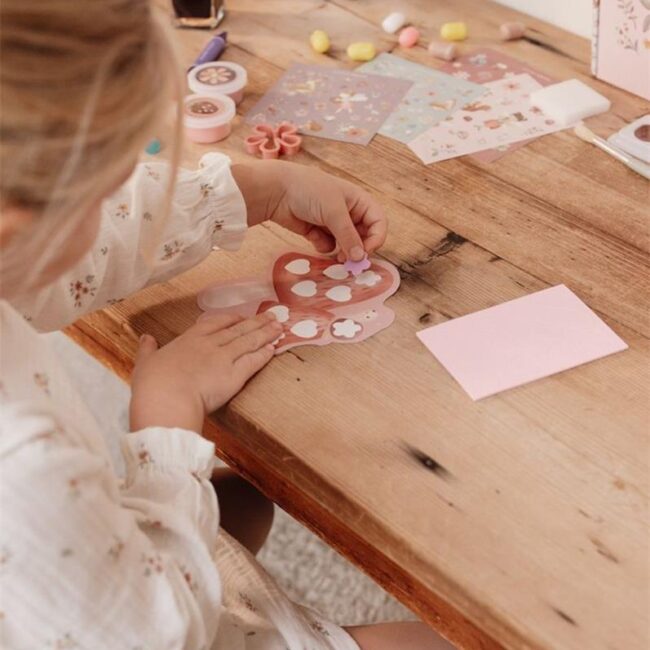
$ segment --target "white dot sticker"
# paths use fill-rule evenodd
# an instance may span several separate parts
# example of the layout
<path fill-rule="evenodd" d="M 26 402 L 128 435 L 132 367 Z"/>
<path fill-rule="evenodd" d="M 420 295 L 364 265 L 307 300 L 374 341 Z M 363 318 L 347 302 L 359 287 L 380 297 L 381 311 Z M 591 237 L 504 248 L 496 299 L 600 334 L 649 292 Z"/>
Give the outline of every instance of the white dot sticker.
<path fill-rule="evenodd" d="M 316 321 L 309 319 L 307 320 L 303 320 L 296 323 L 289 329 L 291 333 L 298 337 L 307 339 L 312 338 L 316 336 L 318 332 L 318 326 Z"/>
<path fill-rule="evenodd" d="M 371 287 L 374 286 L 381 281 L 381 276 L 373 271 L 368 270 L 359 274 L 355 279 L 355 284 Z"/>
<path fill-rule="evenodd" d="M 317 286 L 315 282 L 310 280 L 299 282 L 292 287 L 291 288 L 291 292 L 301 297 L 313 297 L 317 292 Z"/>
<path fill-rule="evenodd" d="M 265 310 L 274 314 L 278 322 L 282 323 L 286 322 L 289 318 L 289 308 L 284 305 L 277 305 Z"/>
<path fill-rule="evenodd" d="M 285 265 L 284 269 L 295 275 L 304 275 L 310 272 L 310 264 L 309 260 L 301 258 L 292 261 Z"/>
<path fill-rule="evenodd" d="M 344 319 L 346 320 L 334 322 L 332 328 L 332 333 L 334 337 L 341 338 L 352 339 L 362 330 L 362 326 L 358 323 L 351 319 Z"/>
<path fill-rule="evenodd" d="M 323 274 L 327 277 L 331 279 L 338 280 L 345 280 L 348 276 L 348 272 L 345 268 L 343 264 L 337 264 L 330 266 L 323 271 Z"/>
<path fill-rule="evenodd" d="M 347 286 L 342 285 L 338 285 L 333 287 L 326 292 L 326 297 L 335 302 L 346 302 L 351 300 L 352 295 L 351 288 Z"/>

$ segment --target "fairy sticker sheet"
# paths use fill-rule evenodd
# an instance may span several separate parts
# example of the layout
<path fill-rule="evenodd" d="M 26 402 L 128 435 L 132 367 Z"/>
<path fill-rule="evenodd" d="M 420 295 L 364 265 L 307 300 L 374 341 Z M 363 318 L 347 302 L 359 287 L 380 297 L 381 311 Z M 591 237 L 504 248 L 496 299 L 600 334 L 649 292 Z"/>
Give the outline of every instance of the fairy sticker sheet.
<path fill-rule="evenodd" d="M 569 126 L 559 124 L 547 116 L 539 109 L 531 105 L 529 97 L 531 92 L 540 88 L 540 84 L 528 74 L 521 74 L 484 84 L 488 92 L 477 100 L 467 104 L 451 116 L 410 142 L 409 146 L 425 164 L 436 162 L 486 149 L 517 142 L 567 128 Z"/>
<path fill-rule="evenodd" d="M 477 98 L 487 91 L 483 86 L 435 70 L 388 53 L 382 53 L 373 60 L 358 67 L 357 72 L 369 73 L 412 81 L 413 85 L 404 96 L 396 109 L 378 130 L 380 134 L 406 144 L 411 140 L 454 112 L 461 105 Z"/>
<path fill-rule="evenodd" d="M 234 314 L 249 317 L 268 311 L 272 312 L 283 326 L 283 332 L 275 342 L 276 354 L 301 345 L 325 345 L 331 343 L 353 343 L 361 341 L 388 327 L 394 321 L 394 312 L 382 303 L 399 288 L 399 274 L 395 267 L 386 261 L 372 258 L 370 267 L 355 276 L 334 259 L 290 251 L 278 257 L 267 277 L 218 283 L 204 289 L 198 296 L 198 304 L 205 312 Z"/>
<path fill-rule="evenodd" d="M 439 69 L 459 79 L 479 84 L 483 84 L 514 76 L 518 74 L 528 74 L 542 86 L 548 85 L 555 82 L 556 80 L 521 61 L 491 49 L 482 49 L 473 51 L 456 59 L 455 61 L 443 64 Z M 509 152 L 526 145 L 531 140 L 527 140 L 514 143 L 502 144 L 497 148 L 481 151 L 473 155 L 474 159 L 487 163 L 496 161 L 504 155 Z"/>
<path fill-rule="evenodd" d="M 411 81 L 365 74 L 313 65 L 294 64 L 246 115 L 246 121 L 253 124 L 289 121 L 296 125 L 301 133 L 346 142 L 367 145 L 385 120 L 395 109 L 402 98 L 412 85 Z"/>

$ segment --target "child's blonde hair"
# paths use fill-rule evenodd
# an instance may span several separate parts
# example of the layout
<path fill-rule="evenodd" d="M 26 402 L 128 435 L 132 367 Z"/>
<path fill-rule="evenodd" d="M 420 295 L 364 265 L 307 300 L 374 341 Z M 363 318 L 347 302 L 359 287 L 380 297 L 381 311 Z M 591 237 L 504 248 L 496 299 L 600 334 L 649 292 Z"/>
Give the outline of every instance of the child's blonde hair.
<path fill-rule="evenodd" d="M 38 260 L 40 270 L 48 264 L 43 253 L 65 243 L 83 217 L 122 182 L 169 107 L 170 95 L 179 100 L 182 94 L 178 60 L 165 21 L 158 16 L 148 0 L 0 0 L 0 203 L 27 207 L 37 215 L 35 226 L 2 254 L 1 266 L 4 282 L 19 282 L 18 271 L 13 271 L 18 259 Z M 177 165 L 178 143 L 172 150 L 172 166 Z"/>

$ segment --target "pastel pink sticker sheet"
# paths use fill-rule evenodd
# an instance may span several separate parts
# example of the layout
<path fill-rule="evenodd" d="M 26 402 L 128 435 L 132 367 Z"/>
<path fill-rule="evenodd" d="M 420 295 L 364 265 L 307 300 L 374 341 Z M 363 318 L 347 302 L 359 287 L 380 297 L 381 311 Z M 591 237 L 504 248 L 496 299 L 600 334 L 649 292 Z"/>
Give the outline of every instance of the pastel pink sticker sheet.
<path fill-rule="evenodd" d="M 540 87 L 539 83 L 528 74 L 521 74 L 484 84 L 487 92 L 476 100 L 464 105 L 457 111 L 410 142 L 408 146 L 425 164 L 436 162 L 494 147 L 506 145 L 553 132 L 567 127 L 567 125 L 560 125 L 530 104 L 530 93 Z"/>
<path fill-rule="evenodd" d="M 287 121 L 297 125 L 301 133 L 357 144 L 368 144 L 387 118 L 398 106 L 403 97 L 413 84 L 409 80 L 357 73 L 346 70 L 313 65 L 294 64 L 245 116 L 246 121 L 255 124 Z"/>
<path fill-rule="evenodd" d="M 266 278 L 219 283 L 206 288 L 198 295 L 198 304 L 204 311 L 239 314 L 247 318 L 267 311 L 272 311 L 285 328 L 276 343 L 276 354 L 301 345 L 325 345 L 331 343 L 352 343 L 361 341 L 388 327 L 394 321 L 394 312 L 382 303 L 399 288 L 400 277 L 394 266 L 383 260 L 371 258 L 369 268 L 355 275 L 333 259 L 291 252 L 280 255 Z"/>
<path fill-rule="evenodd" d="M 476 400 L 528 383 L 626 349 L 628 345 L 620 338 L 566 286 L 559 285 L 478 312 L 444 322 L 419 332 L 417 336 L 469 395 Z"/>
<path fill-rule="evenodd" d="M 521 61 L 491 49 L 482 49 L 473 51 L 456 59 L 455 61 L 443 64 L 439 69 L 457 78 L 476 83 L 483 84 L 520 74 L 528 74 L 543 87 L 555 82 L 556 80 Z M 530 140 L 500 145 L 494 149 L 489 149 L 473 154 L 473 158 L 482 162 L 490 163 L 497 160 L 507 153 L 526 145 Z"/>

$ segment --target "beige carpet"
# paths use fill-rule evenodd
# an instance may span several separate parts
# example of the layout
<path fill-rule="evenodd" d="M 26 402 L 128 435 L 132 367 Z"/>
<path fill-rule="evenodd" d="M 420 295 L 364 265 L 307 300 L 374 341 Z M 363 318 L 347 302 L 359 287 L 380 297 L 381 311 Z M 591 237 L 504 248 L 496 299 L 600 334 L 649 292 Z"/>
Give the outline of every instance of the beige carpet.
<path fill-rule="evenodd" d="M 342 625 L 347 625 L 413 618 L 412 614 L 393 599 L 370 579 L 359 571 L 278 507 L 271 535 L 260 555 L 260 561 L 278 581 L 292 599 L 312 607 L 331 620 Z M 125 426 L 128 401 L 128 387 L 62 334 L 55 333 L 47 335 L 55 347 L 68 371 L 86 400 L 93 408 L 102 426 L 118 468 L 123 467 L 117 441 Z"/>

